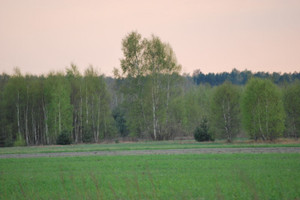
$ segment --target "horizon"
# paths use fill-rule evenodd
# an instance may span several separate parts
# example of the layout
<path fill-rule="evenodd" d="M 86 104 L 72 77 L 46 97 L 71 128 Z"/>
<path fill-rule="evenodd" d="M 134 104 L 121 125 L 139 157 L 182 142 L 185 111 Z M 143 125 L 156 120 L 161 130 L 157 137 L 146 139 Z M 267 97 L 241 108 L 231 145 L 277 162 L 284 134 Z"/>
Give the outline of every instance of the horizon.
<path fill-rule="evenodd" d="M 174 0 L 144 2 L 135 0 L 120 1 L 114 0 L 110 2 L 91 0 L 85 2 L 68 0 L 44 2 L 32 0 L 26 2 L 13 0 L 1 0 L 0 5 L 0 73 L 12 74 L 15 67 L 19 67 L 22 73 L 36 75 L 45 75 L 52 71 L 63 71 L 73 63 L 77 66 L 81 73 L 91 65 L 106 76 L 113 77 L 113 68 L 120 68 L 120 61 L 122 57 L 121 44 L 123 38 L 131 31 L 138 31 L 143 37 L 148 38 L 153 34 L 159 37 L 163 41 L 171 45 L 177 57 L 178 63 L 182 65 L 181 74 L 191 74 L 199 68 L 204 74 L 213 73 L 231 72 L 234 68 L 240 71 L 289 73 L 300 72 L 300 57 L 298 53 L 300 49 L 300 1 L 294 0 L 285 1 L 281 0 L 247 0 L 243 1 L 231 0 L 219 2 L 215 0 L 209 2 L 192 0 L 186 1 Z"/>
<path fill-rule="evenodd" d="M 229 71 L 211 72 L 203 72 L 199 69 L 195 69 L 193 72 L 189 73 L 185 73 L 181 71 L 179 74 L 181 76 L 190 76 L 192 77 L 195 72 L 199 70 L 202 73 L 205 75 L 212 74 L 219 74 L 226 73 L 230 74 L 232 71 L 236 70 L 241 73 L 242 72 L 249 71 L 253 74 L 262 73 L 270 74 L 271 75 L 274 73 L 278 73 L 279 75 L 290 74 L 299 74 L 300 72 L 300 71 L 288 72 L 282 72 L 272 71 L 274 72 L 266 71 L 254 71 L 247 69 L 240 70 L 235 68 L 231 68 L 233 69 Z M 39 77 L 44 76 L 46 77 L 53 73 L 55 74 L 57 73 L 61 73 L 65 76 L 66 75 L 66 71 L 71 65 L 70 66 L 63 68 L 65 69 L 57 70 L 50 70 L 49 72 L 40 74 L 36 74 L 28 72 L 23 72 L 19 67 L 15 67 L 12 71 L 14 71 L 12 73 L 0 72 L 0 76 L 6 75 L 11 76 L 13 76 L 14 75 L 16 70 L 18 70 L 21 74 L 23 76 L 28 76 L 26 75 Z M 102 76 L 106 77 L 115 78 L 114 75 L 107 75 L 103 73 L 98 69 L 92 66 L 95 69 L 98 76 Z M 79 71 L 81 76 L 84 76 L 84 70 L 88 69 L 88 67 L 85 67 L 83 71 Z M 78 67 L 77 64 L 76 67 Z"/>

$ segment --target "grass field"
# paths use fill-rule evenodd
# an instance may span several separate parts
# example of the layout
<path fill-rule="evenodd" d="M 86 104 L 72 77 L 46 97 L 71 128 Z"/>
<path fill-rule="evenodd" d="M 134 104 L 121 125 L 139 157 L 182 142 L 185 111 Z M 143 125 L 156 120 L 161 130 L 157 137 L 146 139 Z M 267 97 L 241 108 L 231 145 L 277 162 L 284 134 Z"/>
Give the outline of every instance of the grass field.
<path fill-rule="evenodd" d="M 200 143 L 193 140 L 178 140 L 176 141 L 167 141 L 145 142 L 124 143 L 96 144 L 86 144 L 72 145 L 60 146 L 56 145 L 50 146 L 42 146 L 20 147 L 14 147 L 0 148 L 0 154 L 16 154 L 39 153 L 67 152 L 78 152 L 101 151 L 109 151 L 132 150 L 151 150 L 174 149 L 184 149 L 207 148 L 230 148 L 267 147 L 300 147 L 300 141 L 290 140 L 279 140 L 275 143 L 254 143 L 253 141 L 243 140 L 239 140 L 229 144 L 223 141 L 209 142 L 204 142 Z"/>
<path fill-rule="evenodd" d="M 109 156 L 40 158 L 0 159 L 0 199 L 281 199 L 300 199 L 300 154 L 203 154 L 195 155 L 189 154 L 187 155 L 155 155 L 133 156 Z"/>

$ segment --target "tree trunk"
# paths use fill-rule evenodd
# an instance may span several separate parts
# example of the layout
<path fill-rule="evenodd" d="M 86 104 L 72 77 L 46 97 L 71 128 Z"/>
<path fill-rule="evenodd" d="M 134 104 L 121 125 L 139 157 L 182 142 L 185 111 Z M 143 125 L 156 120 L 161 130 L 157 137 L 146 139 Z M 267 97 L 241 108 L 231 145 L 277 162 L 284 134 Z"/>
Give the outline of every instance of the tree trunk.
<path fill-rule="evenodd" d="M 91 99 L 92 104 L 91 109 L 91 116 L 92 126 L 92 130 L 94 138 L 94 141 L 97 142 L 96 132 L 95 125 L 96 127 L 95 119 L 96 121 L 95 117 L 95 113 L 94 102 L 94 96 L 92 96 L 92 101 Z"/>
<path fill-rule="evenodd" d="M 260 116 L 259 117 L 259 127 L 262 139 L 263 139 L 265 142 L 266 138 L 263 131 L 261 123 Z"/>
<path fill-rule="evenodd" d="M 100 130 L 100 120 L 101 106 L 101 98 L 99 94 L 98 110 L 97 119 L 97 143 L 98 141 Z"/>
<path fill-rule="evenodd" d="M 45 107 L 45 103 L 43 99 L 42 105 L 44 116 L 45 131 L 46 143 L 47 144 L 49 144 L 49 140 L 48 129 L 48 122 L 46 121 L 48 121 L 46 108 Z"/>
<path fill-rule="evenodd" d="M 167 130 L 165 131 L 169 132 L 168 124 L 169 114 L 169 108 L 168 110 L 169 105 L 170 91 L 170 75 L 167 75 L 168 79 L 167 77 L 168 81 L 167 79 L 167 92 L 166 107 L 166 118 L 165 123 L 167 127 Z M 172 133 L 170 133 L 172 132 L 168 133 L 168 137 L 170 137 Z"/>
<path fill-rule="evenodd" d="M 17 101 L 16 105 L 17 111 L 17 119 L 18 133 L 19 135 L 21 133 L 20 126 L 20 112 L 19 97 L 19 92 L 18 90 Z"/>
<path fill-rule="evenodd" d="M 76 112 L 74 108 L 74 113 L 75 111 L 74 116 L 74 138 L 76 145 L 78 142 L 78 132 L 77 117 L 77 110 Z"/>
<path fill-rule="evenodd" d="M 154 89 L 152 88 L 152 104 L 153 120 L 153 132 L 154 140 L 158 139 L 157 138 L 156 127 L 157 129 L 156 124 L 156 109 L 155 102 L 154 91 L 153 91 Z"/>
<path fill-rule="evenodd" d="M 27 147 L 29 145 L 28 130 L 28 121 L 27 108 L 26 109 L 24 112 L 25 124 L 25 140 Z"/>
<path fill-rule="evenodd" d="M 38 145 L 36 144 L 38 144 L 37 133 L 35 122 L 33 112 L 34 114 L 33 109 L 32 107 L 31 117 L 32 119 L 32 129 L 34 133 L 34 144 Z"/>
<path fill-rule="evenodd" d="M 86 89 L 86 124 L 88 127 L 88 120 L 89 116 L 88 107 L 88 103 L 87 90 L 87 86 Z"/>
<path fill-rule="evenodd" d="M 83 99 L 81 94 L 81 98 L 80 101 L 81 99 L 80 108 L 80 142 L 82 142 L 83 128 Z M 81 87 L 80 90 L 81 92 Z"/>
<path fill-rule="evenodd" d="M 266 114 L 265 112 L 266 118 L 266 136 L 269 137 L 270 137 L 271 141 L 273 139 L 272 135 L 269 134 L 268 119 L 268 102 L 266 102 L 265 109 Z"/>
<path fill-rule="evenodd" d="M 58 113 L 59 111 L 58 116 L 58 124 L 59 122 L 58 126 L 59 130 L 58 128 L 59 133 L 57 134 L 60 134 L 62 130 L 61 129 L 61 104 L 59 99 L 58 110 L 59 108 Z"/>
<path fill-rule="evenodd" d="M 25 129 L 26 143 L 27 147 L 29 144 L 29 138 L 28 123 L 28 85 L 27 87 L 27 91 L 26 95 L 27 93 L 26 100 L 26 104 L 25 119 Z"/>
<path fill-rule="evenodd" d="M 223 99 L 222 104 L 223 115 L 224 121 L 224 126 L 227 139 L 227 142 L 231 142 L 231 139 L 228 127 L 228 121 L 226 116 L 225 105 L 224 105 L 225 103 Z"/>
<path fill-rule="evenodd" d="M 298 136 L 296 128 L 295 118 L 293 115 L 293 137 L 296 139 L 298 139 Z"/>
<path fill-rule="evenodd" d="M 137 96 L 138 102 L 140 105 L 143 118 L 143 125 L 140 119 L 139 122 L 141 130 L 146 129 L 148 129 L 148 126 L 145 124 L 147 124 L 146 122 L 146 118 L 145 114 L 144 107 L 142 100 L 143 88 L 144 90 L 141 80 L 141 76 L 138 76 L 138 82 L 139 90 L 139 94 Z M 147 132 L 146 130 L 145 132 Z"/>

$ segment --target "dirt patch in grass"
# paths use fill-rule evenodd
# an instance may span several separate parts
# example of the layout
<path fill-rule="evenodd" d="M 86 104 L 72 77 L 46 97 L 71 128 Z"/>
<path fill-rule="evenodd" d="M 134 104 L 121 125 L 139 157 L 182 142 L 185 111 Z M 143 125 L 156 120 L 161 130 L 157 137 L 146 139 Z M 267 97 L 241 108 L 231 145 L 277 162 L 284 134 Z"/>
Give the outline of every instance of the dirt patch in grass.
<path fill-rule="evenodd" d="M 188 149 L 176 149 L 154 150 L 135 150 L 113 151 L 104 151 L 82 152 L 72 152 L 50 153 L 44 153 L 22 154 L 8 154 L 0 155 L 0 158 L 22 158 L 45 157 L 61 157 L 84 156 L 102 156 L 125 155 L 145 155 L 168 154 L 224 154 L 248 153 L 252 154 L 273 153 L 300 153 L 300 147 L 276 147 L 272 148 L 268 147 L 269 148 L 210 148 Z"/>
<path fill-rule="evenodd" d="M 240 143 L 255 144 L 300 144 L 300 140 L 297 140 L 289 138 L 280 138 L 278 139 L 277 139 L 273 141 L 269 141 L 257 140 L 258 141 L 252 140 L 248 140 L 241 142 L 242 141 L 235 142 L 240 144 L 242 144 Z"/>

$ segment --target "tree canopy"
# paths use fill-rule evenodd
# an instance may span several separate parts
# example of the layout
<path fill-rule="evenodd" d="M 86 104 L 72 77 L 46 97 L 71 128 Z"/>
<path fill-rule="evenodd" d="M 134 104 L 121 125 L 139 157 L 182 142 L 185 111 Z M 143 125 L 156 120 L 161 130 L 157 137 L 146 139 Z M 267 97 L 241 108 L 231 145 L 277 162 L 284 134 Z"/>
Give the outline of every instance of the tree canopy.
<path fill-rule="evenodd" d="M 300 133 L 300 73 L 275 73 L 259 72 L 253 73 L 249 70 L 239 71 L 235 69 L 230 72 L 203 74 L 200 70 L 196 70 L 193 75 L 180 75 L 181 67 L 170 44 L 153 35 L 147 39 L 137 32 L 130 32 L 121 41 L 123 54 L 120 60 L 120 69 L 114 69 L 114 77 L 107 77 L 99 72 L 95 67 L 89 66 L 82 73 L 74 63 L 61 72 L 51 72 L 46 75 L 38 75 L 22 74 L 20 69 L 16 68 L 12 75 L 0 74 L 0 146 L 56 144 L 59 137 L 66 138 L 74 143 L 84 143 L 97 142 L 122 137 L 129 139 L 165 140 L 180 137 L 193 137 L 194 131 L 202 127 L 205 133 L 210 132 L 215 138 L 223 138 L 230 142 L 236 135 L 247 130 L 250 138 L 254 139 L 273 140 L 281 136 L 298 138 Z"/>
<path fill-rule="evenodd" d="M 279 89 L 276 85 L 269 80 L 267 80 L 256 78 L 252 78 L 246 86 L 243 97 L 242 104 L 243 120 L 245 127 L 249 134 L 251 138 L 258 139 L 260 138 L 264 140 L 274 140 L 283 133 L 284 129 L 285 113 L 284 111 L 281 93 Z"/>
<path fill-rule="evenodd" d="M 240 92 L 238 88 L 229 82 L 226 82 L 216 88 L 212 96 L 211 104 L 211 126 L 218 137 L 224 138 L 229 142 L 231 142 L 234 136 L 238 134 L 240 126 L 240 107 L 239 103 L 240 99 Z"/>

